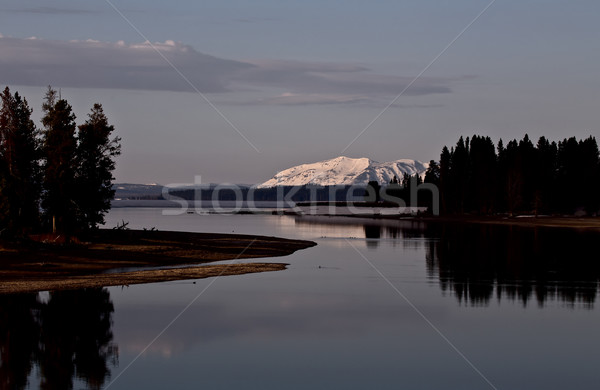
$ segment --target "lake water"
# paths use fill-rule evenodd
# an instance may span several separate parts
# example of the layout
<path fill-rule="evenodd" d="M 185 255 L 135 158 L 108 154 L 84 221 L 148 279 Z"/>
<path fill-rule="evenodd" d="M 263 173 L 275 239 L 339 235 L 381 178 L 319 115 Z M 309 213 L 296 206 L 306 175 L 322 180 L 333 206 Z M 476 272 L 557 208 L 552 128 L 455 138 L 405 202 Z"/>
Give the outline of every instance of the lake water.
<path fill-rule="evenodd" d="M 290 264 L 286 271 L 103 289 L 0 297 L 1 359 L 0 378 L 3 388 L 206 389 L 495 389 L 597 389 L 600 382 L 600 314 L 598 298 L 600 267 L 597 251 L 600 236 L 558 229 L 464 226 L 438 227 L 408 222 L 262 215 L 195 215 L 162 216 L 160 209 L 115 209 L 107 217 L 108 228 L 128 220 L 130 228 L 258 234 L 314 240 L 319 245 L 282 258 L 265 259 Z"/>

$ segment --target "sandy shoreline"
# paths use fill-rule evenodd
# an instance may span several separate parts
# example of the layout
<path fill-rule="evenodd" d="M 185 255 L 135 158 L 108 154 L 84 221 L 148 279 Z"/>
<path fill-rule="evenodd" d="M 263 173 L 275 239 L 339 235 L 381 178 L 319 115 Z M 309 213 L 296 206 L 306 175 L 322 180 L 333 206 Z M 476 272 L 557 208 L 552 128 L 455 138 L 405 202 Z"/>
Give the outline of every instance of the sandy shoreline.
<path fill-rule="evenodd" d="M 131 285 L 172 281 L 236 275 L 261 272 L 277 271 L 286 269 L 287 264 L 281 263 L 247 263 L 237 264 L 233 263 L 225 265 L 210 265 L 194 267 L 159 270 L 138 271 L 108 274 L 98 274 L 64 277 L 52 280 L 14 280 L 2 281 L 0 288 L 0 294 L 6 294 L 73 289 Z"/>
<path fill-rule="evenodd" d="M 80 245 L 62 246 L 32 242 L 24 244 L 0 243 L 0 294 L 49 290 L 124 285 L 199 278 L 281 270 L 287 268 L 285 263 L 240 263 L 212 265 L 199 265 L 204 263 L 227 260 L 287 256 L 297 250 L 315 246 L 315 242 L 260 236 L 178 232 L 101 230 Z M 156 269 L 156 267 L 168 267 L 196 264 L 201 266 L 169 269 Z M 134 272 L 125 272 L 127 268 L 135 268 Z M 150 266 L 152 270 L 142 270 Z"/>

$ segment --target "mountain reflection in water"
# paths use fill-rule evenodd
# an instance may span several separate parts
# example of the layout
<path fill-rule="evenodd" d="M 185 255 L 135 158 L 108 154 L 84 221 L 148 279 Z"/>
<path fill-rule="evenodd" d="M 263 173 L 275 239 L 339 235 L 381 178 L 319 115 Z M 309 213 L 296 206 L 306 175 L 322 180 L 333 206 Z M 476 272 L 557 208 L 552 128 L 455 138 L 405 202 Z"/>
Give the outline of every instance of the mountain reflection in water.
<path fill-rule="evenodd" d="M 47 299 L 41 294 L 0 295 L 0 387 L 4 389 L 23 389 L 27 387 L 31 372 L 38 371 L 39 389 L 72 389 L 74 380 L 81 380 L 91 389 L 101 389 L 110 374 L 110 366 L 116 366 L 118 357 L 118 348 L 113 344 L 112 323 L 112 315 L 114 308 L 107 289 L 94 288 L 75 291 L 61 291 L 49 293 Z"/>

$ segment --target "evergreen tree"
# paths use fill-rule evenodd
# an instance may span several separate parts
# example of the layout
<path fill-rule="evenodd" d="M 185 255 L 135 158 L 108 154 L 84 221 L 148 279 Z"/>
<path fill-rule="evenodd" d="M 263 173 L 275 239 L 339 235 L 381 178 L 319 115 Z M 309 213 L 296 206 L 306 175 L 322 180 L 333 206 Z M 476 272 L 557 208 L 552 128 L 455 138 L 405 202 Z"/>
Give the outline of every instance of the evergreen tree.
<path fill-rule="evenodd" d="M 424 182 L 427 183 L 433 184 L 437 186 L 439 186 L 440 182 L 440 167 L 436 161 L 434 160 L 430 160 L 429 165 L 425 173 Z"/>
<path fill-rule="evenodd" d="M 451 206 L 454 212 L 464 213 L 467 205 L 466 203 L 470 173 L 468 145 L 469 139 L 465 141 L 461 135 L 453 151 L 451 158 L 450 183 L 451 183 L 453 204 Z"/>
<path fill-rule="evenodd" d="M 71 107 L 66 100 L 57 98 L 57 92 L 49 86 L 42 109 L 45 114 L 41 121 L 44 127 L 43 136 L 44 173 L 42 206 L 48 222 L 52 224 L 53 233 L 58 231 L 70 234 L 76 227 L 76 216 L 77 208 L 75 198 L 76 151 L 77 145 L 75 134 L 76 127 L 75 118 Z"/>
<path fill-rule="evenodd" d="M 521 200 L 522 198 L 521 211 L 529 213 L 534 209 L 534 199 L 536 176 L 535 168 L 536 162 L 536 150 L 527 133 L 525 134 L 523 139 L 519 143 L 519 151 L 517 157 L 518 170 L 521 172 L 522 177 Z"/>
<path fill-rule="evenodd" d="M 79 226 L 85 229 L 94 229 L 104 222 L 104 215 L 110 208 L 110 202 L 113 198 L 115 192 L 112 188 L 112 173 L 115 168 L 115 159 L 120 153 L 120 137 L 111 138 L 111 134 L 114 130 L 114 126 L 109 125 L 101 104 L 94 104 L 88 119 L 85 124 L 79 126 L 78 136 L 77 161 L 78 171 L 76 181 L 78 194 L 77 198 Z"/>
<path fill-rule="evenodd" d="M 516 140 L 512 140 L 506 145 L 505 156 L 506 171 L 505 184 L 505 188 L 507 199 L 507 210 L 511 215 L 519 211 L 523 203 L 522 195 L 523 183 L 523 175 L 521 168 L 519 154 L 519 145 Z"/>
<path fill-rule="evenodd" d="M 449 199 L 451 193 L 450 188 L 451 182 L 450 173 L 451 161 L 452 157 L 450 152 L 448 148 L 444 146 L 441 153 L 440 158 L 440 173 L 439 186 L 441 202 L 441 211 L 445 214 L 454 211 L 450 209 L 450 205 L 451 201 Z"/>
<path fill-rule="evenodd" d="M 495 204 L 495 199 L 497 180 L 497 157 L 495 151 L 495 147 L 491 138 L 474 135 L 470 140 L 469 157 L 470 173 L 468 186 L 469 204 L 470 206 L 468 210 L 480 213 L 488 213 L 493 212 Z"/>
<path fill-rule="evenodd" d="M 569 213 L 575 212 L 576 208 L 583 207 L 583 202 L 579 202 L 581 186 L 580 181 L 583 177 L 580 173 L 583 167 L 583 162 L 580 155 L 579 144 L 574 136 L 559 142 L 557 159 L 558 169 L 558 176 L 560 204 L 560 212 Z"/>
<path fill-rule="evenodd" d="M 378 202 L 381 200 L 381 196 L 380 192 L 381 190 L 381 186 L 378 181 L 369 181 L 365 192 L 365 201 L 374 202 Z"/>
<path fill-rule="evenodd" d="M 506 212 L 508 199 L 507 200 L 508 164 L 507 153 L 502 139 L 499 139 L 497 146 L 497 170 L 496 175 L 497 179 L 495 199 L 496 211 L 502 212 Z"/>
<path fill-rule="evenodd" d="M 543 136 L 539 138 L 536 148 L 535 169 L 533 188 L 534 186 L 533 201 L 534 211 L 536 215 L 539 213 L 547 213 L 554 209 L 556 204 L 556 200 L 554 188 L 556 185 L 557 163 L 557 144 L 548 140 Z"/>
<path fill-rule="evenodd" d="M 0 237 L 8 227 L 10 219 L 9 218 L 9 204 L 10 204 L 7 192 L 7 186 L 6 171 L 4 161 L 4 155 L 3 150 L 0 149 Z"/>
<path fill-rule="evenodd" d="M 11 94 L 8 86 L 1 94 L 2 106 L 0 113 L 0 167 L 1 184 L 0 207 L 4 222 L 4 227 L 9 229 L 13 234 L 24 234 L 32 228 L 37 227 L 39 214 L 40 185 L 41 173 L 39 162 L 41 157 L 40 152 L 39 132 L 31 118 L 32 109 L 28 105 L 27 100 L 23 98 L 17 93 Z"/>
<path fill-rule="evenodd" d="M 435 198 L 434 194 L 439 194 L 440 186 L 440 167 L 435 160 L 430 160 L 429 164 L 424 176 L 423 183 L 428 184 L 435 186 L 437 192 L 433 192 L 433 190 L 429 190 L 421 191 L 419 195 L 418 204 L 428 208 L 432 213 L 435 209 L 439 211 L 439 204 L 434 204 L 434 202 L 439 202 L 439 198 Z M 423 187 L 428 188 L 427 185 Z"/>
<path fill-rule="evenodd" d="M 579 153 L 581 166 L 579 170 L 579 179 L 577 187 L 572 190 L 576 193 L 579 194 L 584 207 L 588 214 L 594 214 L 598 212 L 600 208 L 600 157 L 598 146 L 595 137 L 591 136 L 587 138 L 579 141 Z"/>

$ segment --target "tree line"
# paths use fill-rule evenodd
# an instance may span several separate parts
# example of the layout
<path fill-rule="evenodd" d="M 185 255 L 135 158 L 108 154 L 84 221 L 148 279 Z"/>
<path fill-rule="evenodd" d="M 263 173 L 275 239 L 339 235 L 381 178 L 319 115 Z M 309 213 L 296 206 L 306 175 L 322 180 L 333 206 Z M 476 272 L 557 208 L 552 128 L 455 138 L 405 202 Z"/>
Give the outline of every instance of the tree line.
<path fill-rule="evenodd" d="M 110 202 L 114 195 L 112 184 L 115 159 L 121 152 L 120 138 L 112 135 L 115 126 L 110 125 L 101 104 L 94 104 L 85 122 L 78 125 L 71 105 L 52 87 L 48 87 L 42 107 L 43 116 L 41 121 L 42 127 L 38 128 L 32 119 L 33 111 L 26 100 L 17 91 L 13 94 L 7 86 L 1 94 L 0 123 L 0 236 L 25 236 L 33 232 L 49 232 L 71 234 L 96 228 L 104 222 L 104 216 L 110 207 Z"/>
<path fill-rule="evenodd" d="M 505 146 L 501 138 L 495 146 L 491 138 L 475 135 L 470 138 L 460 137 L 455 146 L 450 148 L 443 146 L 439 163 L 432 161 L 425 175 L 425 182 L 436 184 L 440 191 L 441 211 L 446 214 L 476 213 L 481 214 L 507 213 L 512 215 L 518 213 L 537 214 L 572 214 L 579 210 L 591 215 L 597 214 L 600 209 L 600 155 L 596 139 L 591 136 L 585 139 L 566 138 L 558 142 L 551 141 L 541 136 L 535 145 L 526 133 L 522 140 L 513 139 Z"/>

